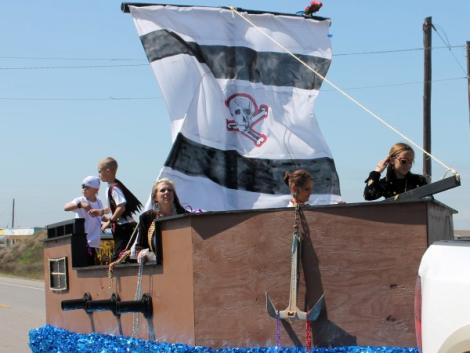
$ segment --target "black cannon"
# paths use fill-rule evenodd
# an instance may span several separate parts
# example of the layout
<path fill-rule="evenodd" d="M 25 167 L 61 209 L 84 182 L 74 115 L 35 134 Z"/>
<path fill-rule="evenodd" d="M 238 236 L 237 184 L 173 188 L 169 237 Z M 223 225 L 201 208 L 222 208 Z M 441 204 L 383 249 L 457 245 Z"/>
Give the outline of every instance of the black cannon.
<path fill-rule="evenodd" d="M 91 314 L 92 313 L 98 311 L 111 311 L 115 316 L 119 316 L 124 313 L 136 312 L 140 312 L 147 318 L 151 318 L 153 314 L 152 297 L 145 293 L 140 300 L 126 301 L 121 301 L 119 297 L 114 293 L 112 294 L 110 299 L 92 300 L 90 293 L 85 293 L 83 297 L 79 299 L 65 300 L 61 301 L 61 307 L 63 311 L 72 310 L 77 310 L 82 309 Z"/>

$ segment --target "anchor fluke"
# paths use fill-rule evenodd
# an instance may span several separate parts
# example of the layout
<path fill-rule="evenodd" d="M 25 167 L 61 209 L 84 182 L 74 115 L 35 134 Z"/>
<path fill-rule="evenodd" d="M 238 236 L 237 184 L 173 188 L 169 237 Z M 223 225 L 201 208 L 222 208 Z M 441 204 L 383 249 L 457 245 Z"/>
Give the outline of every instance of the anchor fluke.
<path fill-rule="evenodd" d="M 319 316 L 324 306 L 324 295 L 323 293 L 314 305 L 307 313 L 307 320 L 310 321 L 315 321 Z"/>
<path fill-rule="evenodd" d="M 287 308 L 281 311 L 277 310 L 272 301 L 268 293 L 266 291 L 266 309 L 269 315 L 274 318 L 285 319 L 292 319 L 308 321 L 315 321 L 319 316 L 323 308 L 324 304 L 324 295 L 322 295 L 308 312 L 302 311 L 296 307 L 294 308 Z"/>
<path fill-rule="evenodd" d="M 268 293 L 266 292 L 265 291 L 266 301 L 266 309 L 268 313 L 271 317 L 276 318 L 278 317 L 278 311 L 275 307 Z"/>

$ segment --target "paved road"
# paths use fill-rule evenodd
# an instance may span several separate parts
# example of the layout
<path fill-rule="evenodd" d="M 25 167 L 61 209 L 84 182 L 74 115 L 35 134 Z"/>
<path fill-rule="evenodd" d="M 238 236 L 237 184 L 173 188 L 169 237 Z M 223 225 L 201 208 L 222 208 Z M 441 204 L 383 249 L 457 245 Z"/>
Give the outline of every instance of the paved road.
<path fill-rule="evenodd" d="M 0 276 L 0 353 L 22 353 L 31 352 L 28 346 L 28 333 L 31 328 L 39 327 L 45 324 L 45 310 L 44 281 L 39 281 L 29 280 Z"/>

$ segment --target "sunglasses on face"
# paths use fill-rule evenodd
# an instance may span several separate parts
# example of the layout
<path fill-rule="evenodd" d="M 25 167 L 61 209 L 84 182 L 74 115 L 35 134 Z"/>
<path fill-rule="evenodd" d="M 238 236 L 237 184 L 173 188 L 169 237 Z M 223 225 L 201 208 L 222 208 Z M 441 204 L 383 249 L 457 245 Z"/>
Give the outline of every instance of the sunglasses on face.
<path fill-rule="evenodd" d="M 81 185 L 82 189 L 88 189 L 89 187 L 87 185 L 83 184 Z"/>
<path fill-rule="evenodd" d="M 412 164 L 414 162 L 406 159 L 399 159 L 400 164 L 404 165 L 408 164 Z"/>

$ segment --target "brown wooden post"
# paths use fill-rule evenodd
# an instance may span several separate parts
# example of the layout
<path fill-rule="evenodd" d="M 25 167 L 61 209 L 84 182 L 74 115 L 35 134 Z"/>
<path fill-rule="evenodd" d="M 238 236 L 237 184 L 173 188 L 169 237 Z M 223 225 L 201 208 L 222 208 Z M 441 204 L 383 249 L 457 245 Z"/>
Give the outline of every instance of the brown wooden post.
<path fill-rule="evenodd" d="M 469 115 L 469 125 L 470 123 L 470 41 L 467 41 L 466 43 L 467 61 L 467 77 L 468 95 Z"/>
<path fill-rule="evenodd" d="M 12 203 L 12 215 L 11 228 L 14 229 L 15 227 L 15 198 L 13 198 Z"/>
<path fill-rule="evenodd" d="M 423 26 L 424 37 L 423 41 L 424 47 L 424 82 L 423 105 L 423 147 L 426 152 L 431 153 L 431 88 L 432 74 L 431 61 L 432 39 L 431 35 L 432 25 L 432 17 L 426 17 Z M 431 160 L 429 156 L 423 153 L 423 175 L 428 178 L 429 183 L 431 180 Z"/>

